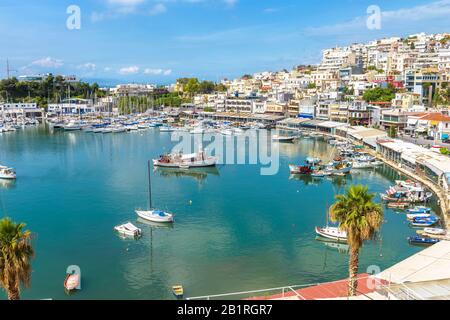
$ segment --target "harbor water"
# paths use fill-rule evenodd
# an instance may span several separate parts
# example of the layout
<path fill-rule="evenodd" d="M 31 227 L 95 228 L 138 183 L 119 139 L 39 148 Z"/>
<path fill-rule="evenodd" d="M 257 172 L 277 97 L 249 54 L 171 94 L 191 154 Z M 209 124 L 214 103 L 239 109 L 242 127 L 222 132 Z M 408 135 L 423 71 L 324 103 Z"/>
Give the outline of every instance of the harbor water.
<path fill-rule="evenodd" d="M 353 184 L 364 184 L 378 196 L 402 176 L 385 165 L 375 169 L 355 170 L 348 177 L 320 178 L 290 176 L 288 165 L 302 162 L 312 151 L 329 153 L 331 147 L 321 138 L 305 138 L 291 144 L 280 144 L 280 171 L 274 176 L 262 176 L 258 165 L 223 165 L 216 169 L 178 170 L 157 170 L 152 172 L 153 202 L 156 207 L 176 214 L 173 227 L 159 227 L 137 220 L 134 209 L 147 206 L 147 161 L 171 149 L 170 133 L 162 133 L 157 129 L 116 134 L 54 131 L 45 126 L 38 126 L 0 135 L 0 163 L 16 168 L 18 179 L 14 182 L 0 181 L 0 214 L 27 224 L 34 236 L 35 253 L 31 287 L 22 291 L 22 299 L 173 299 L 170 286 L 182 284 L 188 297 L 339 280 L 348 275 L 346 246 L 316 240 L 314 228 L 326 224 L 326 208 L 333 203 L 334 196 Z M 360 255 L 360 272 L 364 274 L 371 265 L 384 269 L 423 249 L 408 245 L 407 237 L 416 234 L 408 225 L 404 214 L 386 208 L 385 220 L 379 239 L 365 244 Z M 75 264 L 81 268 L 82 290 L 70 296 L 65 294 L 63 284 L 67 267 Z M 138 240 L 124 240 L 114 233 L 113 226 L 130 221 L 142 229 L 143 237 Z M 5 292 L 0 291 L 0 299 L 6 298 Z"/>

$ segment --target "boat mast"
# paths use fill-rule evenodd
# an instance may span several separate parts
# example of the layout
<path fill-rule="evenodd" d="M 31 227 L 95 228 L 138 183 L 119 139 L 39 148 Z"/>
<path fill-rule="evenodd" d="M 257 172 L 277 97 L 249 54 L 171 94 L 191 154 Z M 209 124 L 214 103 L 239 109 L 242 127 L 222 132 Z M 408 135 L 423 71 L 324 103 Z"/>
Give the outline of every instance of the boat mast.
<path fill-rule="evenodd" d="M 151 163 L 149 159 L 148 161 L 148 189 L 149 201 L 148 206 L 149 204 L 149 210 L 153 209 L 152 208 L 152 204 L 151 191 Z"/>

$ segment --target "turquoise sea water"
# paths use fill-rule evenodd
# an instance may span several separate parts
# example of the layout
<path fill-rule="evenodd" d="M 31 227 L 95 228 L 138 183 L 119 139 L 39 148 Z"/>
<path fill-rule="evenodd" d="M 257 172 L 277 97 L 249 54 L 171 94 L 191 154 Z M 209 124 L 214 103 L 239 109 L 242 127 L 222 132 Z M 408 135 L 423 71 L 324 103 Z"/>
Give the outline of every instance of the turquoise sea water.
<path fill-rule="evenodd" d="M 146 161 L 171 148 L 170 135 L 155 130 L 117 134 L 51 131 L 43 126 L 0 135 L 0 163 L 16 167 L 18 180 L 12 183 L 0 182 L 0 214 L 24 222 L 35 235 L 34 245 L 36 250 L 31 287 L 23 291 L 23 299 L 172 299 L 170 286 L 182 283 L 187 297 L 337 280 L 347 277 L 347 255 L 315 239 L 314 227 L 324 225 L 327 205 L 332 204 L 334 196 L 351 184 L 367 184 L 372 192 L 383 192 L 400 176 L 386 166 L 374 170 L 357 170 L 349 177 L 319 179 L 290 177 L 288 164 L 301 162 L 313 150 L 327 152 L 329 146 L 320 139 L 304 139 L 294 144 L 281 144 L 280 172 L 274 176 L 260 176 L 260 166 L 248 165 L 221 166 L 216 170 L 195 171 L 188 174 L 177 171 L 152 171 L 154 205 L 177 214 L 173 228 L 159 228 L 137 221 L 134 209 L 147 203 Z M 409 228 L 404 215 L 387 209 L 380 242 L 366 244 L 362 250 L 360 272 L 365 272 L 368 266 L 377 265 L 384 269 L 422 249 L 409 246 L 405 238 L 416 232 Z M 82 273 L 82 290 L 74 295 L 66 296 L 62 286 L 68 265 L 79 265 Z M 143 237 L 137 241 L 120 239 L 113 231 L 114 225 L 130 221 L 143 229 Z M 7 297 L 0 291 L 0 299 Z"/>

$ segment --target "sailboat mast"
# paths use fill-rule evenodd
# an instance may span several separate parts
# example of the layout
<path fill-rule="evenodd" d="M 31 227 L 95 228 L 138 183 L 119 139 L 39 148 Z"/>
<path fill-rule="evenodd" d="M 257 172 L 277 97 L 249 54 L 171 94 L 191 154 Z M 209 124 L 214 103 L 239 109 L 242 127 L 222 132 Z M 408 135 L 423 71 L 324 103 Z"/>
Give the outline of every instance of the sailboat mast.
<path fill-rule="evenodd" d="M 148 161 L 148 185 L 149 201 L 149 210 L 153 209 L 152 208 L 152 204 L 151 191 L 151 164 L 149 159 Z"/>

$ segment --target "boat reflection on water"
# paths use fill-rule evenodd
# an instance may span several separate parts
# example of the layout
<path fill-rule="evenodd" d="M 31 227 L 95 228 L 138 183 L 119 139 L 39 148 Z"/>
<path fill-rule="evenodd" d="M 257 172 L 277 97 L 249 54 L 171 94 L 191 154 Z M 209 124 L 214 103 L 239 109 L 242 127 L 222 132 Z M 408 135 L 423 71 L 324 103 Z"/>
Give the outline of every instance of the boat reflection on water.
<path fill-rule="evenodd" d="M 292 174 L 289 176 L 289 180 L 296 180 L 301 181 L 305 184 L 303 185 L 313 185 L 317 186 L 321 184 L 324 180 L 323 178 L 319 178 L 312 176 L 308 174 L 308 175 L 295 174 Z"/>
<path fill-rule="evenodd" d="M 327 247 L 331 249 L 336 250 L 340 253 L 343 254 L 347 254 L 349 251 L 349 245 L 345 243 L 341 243 L 330 240 L 328 240 L 325 238 L 317 236 L 316 239 L 318 241 L 322 243 Z"/>
<path fill-rule="evenodd" d="M 155 167 L 154 172 L 159 174 L 164 177 L 191 177 L 199 181 L 202 181 L 206 179 L 208 175 L 220 176 L 219 170 L 215 167 L 193 168 L 185 169 L 179 168 L 175 168 Z"/>
<path fill-rule="evenodd" d="M 16 180 L 12 180 L 0 179 L 0 188 L 9 189 L 10 189 L 14 188 L 16 184 Z"/>
<path fill-rule="evenodd" d="M 152 228 L 153 229 L 172 229 L 174 228 L 174 224 L 172 223 L 161 223 L 149 221 L 138 217 L 136 221 L 139 223 L 143 224 Z"/>

